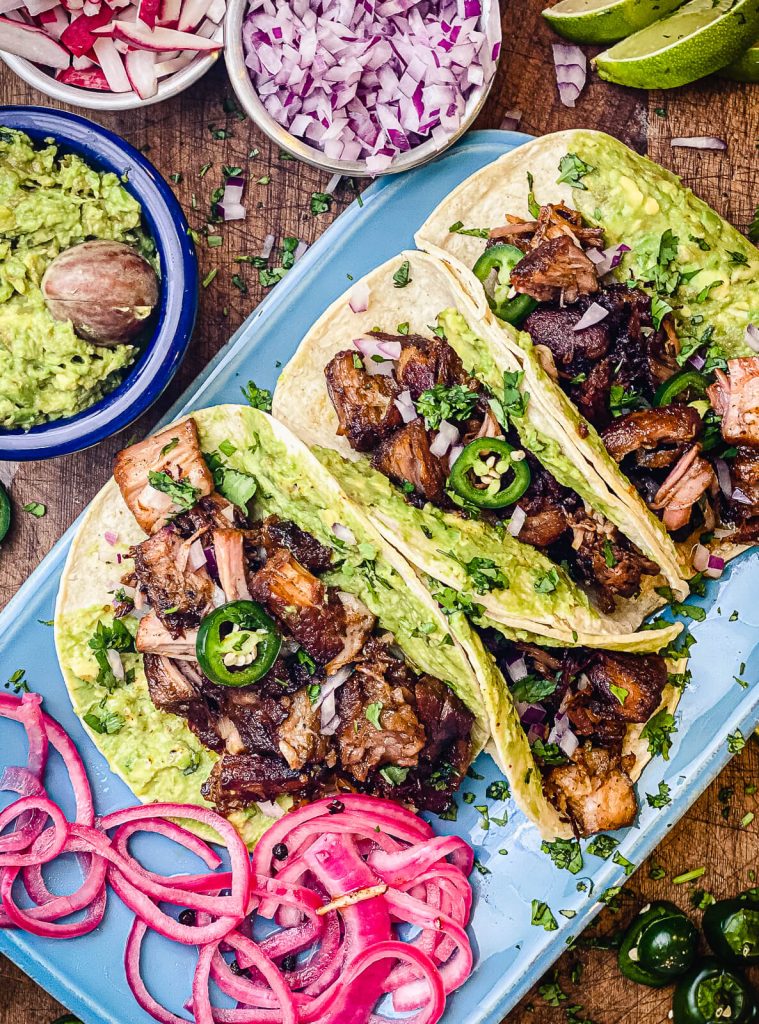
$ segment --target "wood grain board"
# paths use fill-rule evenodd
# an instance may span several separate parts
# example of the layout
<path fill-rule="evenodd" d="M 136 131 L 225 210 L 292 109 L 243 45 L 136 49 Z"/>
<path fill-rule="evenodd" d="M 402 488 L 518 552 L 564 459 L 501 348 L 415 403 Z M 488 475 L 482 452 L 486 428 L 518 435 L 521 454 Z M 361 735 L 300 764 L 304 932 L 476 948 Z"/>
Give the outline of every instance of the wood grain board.
<path fill-rule="evenodd" d="M 254 268 L 234 262 L 235 256 L 258 253 L 267 234 L 313 242 L 354 196 L 352 184 L 343 180 L 329 214 L 311 215 L 310 193 L 324 190 L 328 175 L 286 158 L 254 126 L 223 109 L 231 94 L 222 62 L 185 94 L 159 105 L 117 114 L 98 115 L 95 119 L 143 150 L 165 176 L 182 175 L 173 185 L 193 228 L 202 229 L 208 215 L 210 194 L 221 182 L 222 165 L 241 165 L 249 177 L 246 221 L 219 226 L 224 241 L 220 247 L 198 246 L 202 278 L 217 269 L 215 277 L 202 292 L 199 319 L 187 358 L 169 390 L 141 421 L 90 451 L 45 462 L 24 463 L 16 469 L 11 490 L 16 522 L 0 553 L 0 606 L 4 605 L 110 474 L 113 455 L 130 436 L 142 436 L 187 386 L 264 296 Z M 593 76 L 574 110 L 558 103 L 550 47 L 555 38 L 539 16 L 543 0 L 503 0 L 504 48 L 497 79 L 477 127 L 498 127 L 508 109 L 522 110 L 521 129 L 536 135 L 576 126 L 606 130 L 681 175 L 688 186 L 744 231 L 759 200 L 759 88 L 714 79 L 667 93 L 644 93 L 608 85 Z M 620 928 L 643 902 L 664 897 L 689 908 L 694 891 L 703 888 L 720 899 L 755 883 L 750 872 L 759 872 L 759 798 L 750 788 L 759 782 L 759 745 L 754 738 L 705 793 L 655 853 L 632 877 L 617 911 L 605 910 L 589 933 L 608 936 Z M 671 992 L 639 988 L 619 976 L 613 952 L 580 944 L 560 959 L 556 976 L 561 988 L 535 989 L 508 1017 L 509 1024 L 666 1024 Z M 12 965 L 0 957 L 0 1024 L 45 1024 L 64 1011 Z M 0 103 L 51 105 L 3 67 L 0 73 Z M 729 142 L 725 153 L 670 148 L 671 137 L 715 134 Z M 707 869 L 698 882 L 677 886 L 671 879 L 701 865 Z M 35 519 L 21 510 L 31 500 L 47 505 L 45 518 Z M 228 138 L 214 139 L 210 126 L 228 129 Z M 0 462 L 0 479 L 13 475 L 13 467 Z M 749 811 L 757 815 L 745 828 L 740 822 Z"/>

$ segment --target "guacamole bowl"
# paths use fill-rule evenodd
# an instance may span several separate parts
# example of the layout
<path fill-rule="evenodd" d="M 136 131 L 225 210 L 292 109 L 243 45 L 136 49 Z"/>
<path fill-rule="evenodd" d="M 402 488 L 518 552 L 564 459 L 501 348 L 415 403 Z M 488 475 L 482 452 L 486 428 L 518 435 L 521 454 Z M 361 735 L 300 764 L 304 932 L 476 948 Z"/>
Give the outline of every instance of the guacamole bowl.
<path fill-rule="evenodd" d="M 75 415 L 50 420 L 25 430 L 0 427 L 0 460 L 30 460 L 66 454 L 87 448 L 129 425 L 150 407 L 167 387 L 177 370 L 189 344 L 196 317 L 199 289 L 197 261 L 186 220 L 171 189 L 153 166 L 137 150 L 116 135 L 78 115 L 47 108 L 0 106 L 0 126 L 24 132 L 36 146 L 51 138 L 60 153 L 77 156 L 97 172 L 111 172 L 122 178 L 124 190 L 140 205 L 144 230 L 154 243 L 160 279 L 158 301 L 132 363 L 123 370 L 119 382 L 102 397 Z"/>

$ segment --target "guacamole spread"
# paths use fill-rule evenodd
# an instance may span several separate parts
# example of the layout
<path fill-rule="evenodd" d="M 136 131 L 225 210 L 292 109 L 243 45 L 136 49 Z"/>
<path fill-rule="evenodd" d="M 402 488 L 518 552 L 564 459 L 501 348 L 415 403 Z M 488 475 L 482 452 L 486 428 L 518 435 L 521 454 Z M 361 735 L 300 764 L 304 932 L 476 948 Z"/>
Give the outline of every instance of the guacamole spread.
<path fill-rule="evenodd" d="M 45 304 L 40 285 L 45 269 L 61 251 L 87 240 L 104 239 L 130 243 L 150 259 L 154 245 L 141 228 L 141 206 L 125 189 L 116 174 L 97 171 L 76 155 L 60 153 L 53 139 L 38 149 L 24 133 L 0 127 L 0 428 L 29 428 L 37 424 L 75 414 L 93 404 L 116 385 L 121 371 L 133 362 L 138 351 L 133 345 L 96 346 L 77 337 L 70 322 L 53 320 Z"/>

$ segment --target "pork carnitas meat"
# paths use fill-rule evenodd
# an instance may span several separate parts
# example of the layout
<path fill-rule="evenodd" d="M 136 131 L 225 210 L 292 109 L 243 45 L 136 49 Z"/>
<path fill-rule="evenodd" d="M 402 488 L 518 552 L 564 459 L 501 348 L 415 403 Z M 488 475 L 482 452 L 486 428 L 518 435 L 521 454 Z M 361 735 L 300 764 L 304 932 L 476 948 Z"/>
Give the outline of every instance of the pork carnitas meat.
<path fill-rule="evenodd" d="M 294 523 L 272 516 L 255 524 L 206 485 L 195 421 L 189 420 L 119 456 L 119 484 L 137 519 L 152 534 L 131 550 L 134 566 L 122 582 L 135 589 L 142 613 L 135 640 L 136 650 L 142 654 L 150 698 L 158 709 L 184 718 L 203 745 L 220 756 L 201 791 L 224 812 L 288 794 L 300 799 L 346 787 L 412 802 L 421 808 L 444 809 L 471 761 L 473 717 L 454 693 L 438 680 L 415 674 L 399 653 L 390 634 L 377 635 L 377 619 L 358 597 L 326 584 L 319 576 L 332 568 L 333 552 Z M 257 601 L 277 624 L 282 637 L 279 652 L 264 676 L 246 685 L 220 685 L 205 675 L 198 661 L 197 641 L 200 622 L 223 602 Z M 172 501 L 157 516 L 147 515 L 145 479 L 149 471 L 164 472 L 179 484 L 194 480 L 177 505 Z M 426 351 L 437 377 L 445 371 L 446 360 Z M 232 648 L 234 658 L 245 657 L 245 647 Z"/>
<path fill-rule="evenodd" d="M 494 241 L 509 241 L 525 251 L 536 248 L 548 239 L 555 238 L 565 235 L 575 242 L 587 247 L 603 246 L 603 229 L 584 226 L 582 216 L 578 211 L 571 209 L 563 204 L 546 204 L 541 206 L 538 219 L 528 221 L 509 215 L 506 224 L 490 229 L 489 238 Z"/>
<path fill-rule="evenodd" d="M 346 437 L 353 449 L 364 452 L 371 451 L 381 441 L 402 425 L 403 421 L 395 400 L 403 390 L 393 378 L 378 374 L 370 376 L 362 367 L 357 352 L 343 351 L 333 357 L 325 369 L 328 392 L 339 421 L 338 434 Z"/>
<path fill-rule="evenodd" d="M 709 462 L 700 455 L 700 446 L 696 443 L 682 456 L 659 489 L 651 505 L 653 509 L 662 511 L 662 519 L 668 530 L 675 531 L 688 525 L 691 518 L 692 509 L 705 492 L 716 485 L 716 478 L 714 470 Z"/>
<path fill-rule="evenodd" d="M 411 335 L 399 338 L 380 335 L 388 340 L 401 341 L 401 353 L 395 368 L 395 377 L 402 389 L 408 389 L 413 400 L 417 400 L 423 392 L 439 385 L 449 386 L 466 383 L 467 377 L 458 354 L 446 341 L 435 336 L 428 338 L 418 335 Z"/>
<path fill-rule="evenodd" d="M 516 291 L 544 302 L 554 301 L 572 303 L 581 295 L 592 294 L 598 290 L 599 284 L 595 266 L 579 246 L 566 233 L 544 241 L 540 246 L 527 252 L 511 272 L 510 281 Z"/>
<path fill-rule="evenodd" d="M 399 485 L 410 484 L 415 494 L 438 505 L 444 501 L 447 470 L 442 460 L 430 452 L 430 438 L 422 419 L 418 418 L 400 429 L 382 441 L 371 455 L 372 466 Z"/>
<path fill-rule="evenodd" d="M 663 446 L 672 446 L 675 457 L 684 447 L 697 439 L 703 431 L 702 420 L 697 410 L 687 405 L 674 404 L 665 407 L 635 411 L 619 417 L 603 432 L 602 438 L 609 454 L 619 463 L 631 453 L 643 450 L 658 450 Z"/>
<path fill-rule="evenodd" d="M 720 370 L 715 371 L 716 381 L 708 390 L 710 400 L 715 410 L 722 418 L 721 430 L 724 438 L 729 444 L 759 445 L 759 360 L 756 356 L 728 360 L 728 374 Z"/>
<path fill-rule="evenodd" d="M 553 767 L 545 777 L 545 791 L 559 811 L 571 821 L 581 836 L 588 836 L 601 831 L 612 831 L 632 825 L 638 810 L 634 787 L 628 772 L 633 768 L 634 756 L 619 756 L 604 749 L 590 746 L 579 748 L 570 764 Z"/>

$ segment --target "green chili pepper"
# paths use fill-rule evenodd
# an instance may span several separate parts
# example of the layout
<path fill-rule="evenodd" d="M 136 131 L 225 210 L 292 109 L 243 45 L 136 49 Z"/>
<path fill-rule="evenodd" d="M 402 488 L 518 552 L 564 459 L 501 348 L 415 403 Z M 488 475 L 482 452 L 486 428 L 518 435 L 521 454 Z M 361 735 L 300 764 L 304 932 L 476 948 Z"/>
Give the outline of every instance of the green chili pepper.
<path fill-rule="evenodd" d="M 695 370 L 685 369 L 680 371 L 660 385 L 654 397 L 653 406 L 660 407 L 669 405 L 675 398 L 686 390 L 694 392 L 700 396 L 704 396 L 709 382 L 705 375 Z"/>
<path fill-rule="evenodd" d="M 672 903 L 662 901 L 648 905 L 631 924 L 622 941 L 618 956 L 619 967 L 622 974 L 635 982 L 653 987 L 662 987 L 689 969 L 695 957 L 697 938 L 696 928 L 687 916 Z"/>
<path fill-rule="evenodd" d="M 0 482 L 0 543 L 4 539 L 8 532 L 11 522 L 11 505 L 9 497 L 4 486 Z"/>
<path fill-rule="evenodd" d="M 716 958 L 708 957 L 698 962 L 678 983 L 673 996 L 673 1024 L 754 1024 L 759 1018 L 759 1010 L 754 992 L 741 973 L 722 966 Z"/>
<path fill-rule="evenodd" d="M 264 676 L 275 662 L 281 646 L 281 637 L 274 622 L 257 602 L 249 600 L 241 600 L 221 605 L 201 621 L 196 642 L 197 659 L 205 675 L 215 683 L 227 686 L 245 686 L 255 682 Z"/>
<path fill-rule="evenodd" d="M 702 927 L 709 945 L 717 957 L 724 962 L 736 966 L 749 966 L 759 963 L 759 900 L 751 893 L 743 893 L 737 898 L 719 901 L 708 907 L 703 916 Z"/>
<path fill-rule="evenodd" d="M 519 324 L 539 305 L 531 296 L 524 295 L 508 296 L 511 290 L 510 277 L 511 271 L 524 256 L 523 252 L 515 246 L 507 243 L 498 243 L 486 249 L 474 265 L 473 270 L 476 277 L 484 284 L 493 271 L 497 271 L 497 283 L 492 297 L 488 294 L 488 301 L 492 310 L 498 318 L 513 324 Z"/>
<path fill-rule="evenodd" d="M 481 509 L 499 509 L 512 504 L 518 500 L 530 485 L 531 475 L 526 459 L 513 459 L 515 448 L 500 438 L 484 437 L 473 441 L 465 447 L 452 466 L 447 484 L 459 497 Z M 513 473 L 513 480 L 504 487 L 504 478 L 509 472 Z"/>

